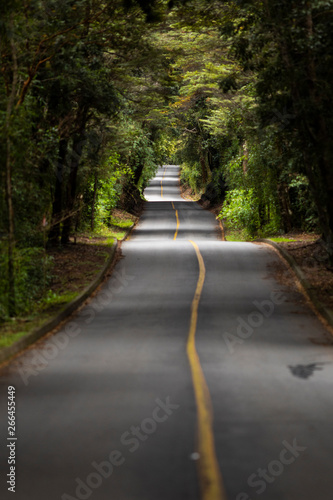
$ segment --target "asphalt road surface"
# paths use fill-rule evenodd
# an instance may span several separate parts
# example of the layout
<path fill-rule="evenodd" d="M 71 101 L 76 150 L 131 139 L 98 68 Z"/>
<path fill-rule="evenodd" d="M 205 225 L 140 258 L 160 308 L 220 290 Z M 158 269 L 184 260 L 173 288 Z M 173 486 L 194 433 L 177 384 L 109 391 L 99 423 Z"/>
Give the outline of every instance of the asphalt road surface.
<path fill-rule="evenodd" d="M 332 462 L 333 458 L 333 399 L 332 395 L 333 359 L 331 337 L 296 290 L 288 289 L 274 277 L 279 258 L 265 245 L 223 242 L 214 216 L 194 203 L 185 201 L 180 197 L 177 166 L 163 166 L 146 191 L 147 204 L 140 222 L 128 241 L 123 244 L 123 255 L 112 276 L 93 299 L 56 334 L 45 339 L 0 369 L 0 445 L 1 471 L 0 499 L 33 500 L 248 500 L 331 500 L 333 488 Z M 15 401 L 16 426 L 14 436 L 8 435 L 7 406 L 7 386 L 12 387 L 10 401 Z"/>

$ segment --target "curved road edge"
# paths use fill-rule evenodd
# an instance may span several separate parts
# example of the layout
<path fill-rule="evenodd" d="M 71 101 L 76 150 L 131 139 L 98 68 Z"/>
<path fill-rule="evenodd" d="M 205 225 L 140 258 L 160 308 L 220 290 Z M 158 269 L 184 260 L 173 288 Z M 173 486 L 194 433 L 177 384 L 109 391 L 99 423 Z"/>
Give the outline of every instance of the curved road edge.
<path fill-rule="evenodd" d="M 80 307 L 92 294 L 103 281 L 108 271 L 115 261 L 117 257 L 118 243 L 116 239 L 111 247 L 110 254 L 102 270 L 98 274 L 96 278 L 74 299 L 65 306 L 57 315 L 50 319 L 40 326 L 34 329 L 28 334 L 11 345 L 0 350 L 0 364 L 4 363 L 49 333 L 57 327 Z M 123 240 L 126 239 L 132 230 L 135 224 L 133 224 L 127 231 Z"/>
<path fill-rule="evenodd" d="M 315 312 L 329 327 L 330 332 L 333 336 L 333 331 L 331 330 L 333 327 L 333 312 L 320 302 L 307 279 L 301 268 L 297 264 L 293 257 L 283 248 L 276 243 L 268 239 L 256 239 L 255 242 L 267 244 L 275 249 L 281 258 L 293 272 L 296 277 L 296 280 L 302 292 L 310 303 L 312 307 Z"/>

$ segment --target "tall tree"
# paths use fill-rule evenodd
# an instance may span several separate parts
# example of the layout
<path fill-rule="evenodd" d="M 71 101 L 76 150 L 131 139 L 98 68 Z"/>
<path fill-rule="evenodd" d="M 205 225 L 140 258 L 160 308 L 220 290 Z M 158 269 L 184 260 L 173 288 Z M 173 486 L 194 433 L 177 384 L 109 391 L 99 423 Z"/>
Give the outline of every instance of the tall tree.
<path fill-rule="evenodd" d="M 295 166 L 296 171 L 307 175 L 317 207 L 321 229 L 331 260 L 333 260 L 333 147 L 329 137 L 333 116 L 330 104 L 333 96 L 331 83 L 333 75 L 333 46 L 331 33 L 332 15 L 332 1 L 313 0 L 289 1 L 266 0 L 262 2 L 246 1 L 238 2 L 228 2 L 229 8 L 238 14 L 222 26 L 225 36 L 232 36 L 234 53 L 246 69 L 249 67 L 256 71 L 258 77 L 256 88 L 258 99 L 258 109 L 262 128 L 271 122 L 267 118 L 272 117 L 274 111 L 279 113 L 285 122 L 285 126 L 281 128 L 280 133 L 294 150 L 299 151 L 299 160 Z"/>

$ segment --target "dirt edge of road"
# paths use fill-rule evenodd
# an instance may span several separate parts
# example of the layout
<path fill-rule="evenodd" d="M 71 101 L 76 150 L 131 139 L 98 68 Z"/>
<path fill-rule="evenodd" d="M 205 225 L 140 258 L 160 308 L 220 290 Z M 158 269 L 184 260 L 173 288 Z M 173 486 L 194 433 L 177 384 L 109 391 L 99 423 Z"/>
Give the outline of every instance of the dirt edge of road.
<path fill-rule="evenodd" d="M 303 235 L 303 239 L 299 236 L 297 241 L 277 243 L 268 239 L 261 239 L 256 241 L 256 243 L 263 243 L 268 245 L 274 249 L 279 255 L 282 260 L 293 273 L 293 279 L 296 283 L 297 287 L 303 294 L 313 310 L 333 336 L 333 274 L 332 270 L 328 265 L 325 250 L 320 239 L 311 242 L 310 235 Z M 284 284 L 290 287 L 294 284 L 286 279 Z"/>

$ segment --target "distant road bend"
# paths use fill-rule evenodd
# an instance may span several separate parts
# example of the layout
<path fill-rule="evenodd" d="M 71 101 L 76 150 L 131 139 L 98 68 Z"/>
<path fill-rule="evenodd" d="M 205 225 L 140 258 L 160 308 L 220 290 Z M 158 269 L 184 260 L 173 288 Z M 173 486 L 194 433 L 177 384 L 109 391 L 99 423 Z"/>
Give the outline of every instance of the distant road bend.
<path fill-rule="evenodd" d="M 43 340 L 1 368 L 0 431 L 0 499 L 33 500 L 268 500 L 331 500 L 333 485 L 332 467 L 333 447 L 332 349 L 329 334 L 304 302 L 300 294 L 285 287 L 274 278 L 274 266 L 278 261 L 276 254 L 265 245 L 223 242 L 214 215 L 180 196 L 177 166 L 169 165 L 160 168 L 145 192 L 148 202 L 138 225 L 122 248 L 123 257 L 97 295 L 56 334 Z M 8 436 L 7 405 L 7 386 L 15 387 L 17 438 L 14 443 Z M 15 453 L 15 494 L 10 491 L 10 444 Z"/>

